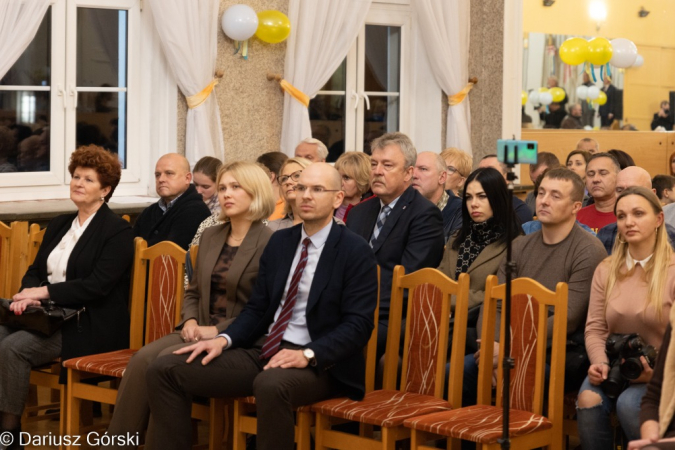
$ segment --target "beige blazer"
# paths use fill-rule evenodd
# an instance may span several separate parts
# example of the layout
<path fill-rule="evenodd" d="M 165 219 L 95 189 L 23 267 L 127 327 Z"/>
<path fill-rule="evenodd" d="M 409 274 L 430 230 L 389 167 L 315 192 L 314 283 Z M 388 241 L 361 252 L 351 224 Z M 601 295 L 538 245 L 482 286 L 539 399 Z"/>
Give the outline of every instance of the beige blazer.
<path fill-rule="evenodd" d="M 273 232 L 266 227 L 260 220 L 252 224 L 233 260 L 226 277 L 227 291 L 227 309 L 228 319 L 217 325 L 218 333 L 223 332 L 232 321 L 238 316 L 249 299 L 258 274 L 260 257 Z M 230 222 L 205 229 L 199 242 L 199 249 L 192 279 L 186 291 L 182 311 L 182 321 L 176 329 L 181 329 L 185 321 L 195 318 L 200 326 L 208 326 L 210 322 L 209 306 L 210 300 L 211 275 L 223 247 L 230 233 Z"/>
<path fill-rule="evenodd" d="M 483 304 L 486 278 L 490 275 L 496 275 L 500 264 L 506 253 L 506 243 L 492 243 L 484 248 L 470 266 L 467 272 L 470 278 L 469 308 Z M 449 238 L 446 246 L 441 263 L 438 269 L 451 279 L 455 280 L 455 275 L 458 252 L 452 248 L 453 242 L 457 236 L 457 232 Z M 453 308 L 454 306 L 454 297 L 453 299 Z"/>

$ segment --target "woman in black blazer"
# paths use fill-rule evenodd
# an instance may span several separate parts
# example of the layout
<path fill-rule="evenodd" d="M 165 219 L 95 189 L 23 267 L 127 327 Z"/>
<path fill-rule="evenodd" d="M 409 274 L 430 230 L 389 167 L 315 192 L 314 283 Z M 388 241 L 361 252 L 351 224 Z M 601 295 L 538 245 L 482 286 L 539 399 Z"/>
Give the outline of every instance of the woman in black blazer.
<path fill-rule="evenodd" d="M 39 252 L 23 278 L 21 291 L 14 296 L 10 309 L 20 315 L 27 307 L 52 302 L 57 305 L 73 308 L 87 308 L 78 317 L 64 323 L 62 329 L 48 337 L 33 332 L 13 330 L 0 325 L 0 431 L 18 432 L 28 390 L 31 367 L 47 363 L 57 357 L 64 359 L 127 348 L 129 339 L 129 319 L 128 310 L 129 276 L 133 258 L 133 231 L 129 224 L 111 211 L 106 203 L 110 198 L 121 177 L 121 167 L 117 156 L 99 147 L 91 145 L 77 149 L 73 154 L 68 168 L 72 178 L 70 185 L 70 197 L 77 207 L 77 213 L 64 215 L 54 218 L 47 227 Z M 65 382 L 66 371 L 62 371 L 61 382 Z"/>

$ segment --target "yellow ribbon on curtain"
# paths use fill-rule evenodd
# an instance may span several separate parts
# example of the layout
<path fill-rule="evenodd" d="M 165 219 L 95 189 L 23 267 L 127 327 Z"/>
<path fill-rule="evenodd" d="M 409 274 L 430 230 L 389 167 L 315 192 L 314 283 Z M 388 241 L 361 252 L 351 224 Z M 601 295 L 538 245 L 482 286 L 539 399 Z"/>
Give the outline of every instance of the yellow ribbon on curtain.
<path fill-rule="evenodd" d="M 222 78 L 224 74 L 222 71 L 217 71 L 214 78 L 203 90 L 196 94 L 191 96 L 186 97 L 187 104 L 189 109 L 194 109 L 203 104 L 212 92 L 215 87 L 219 82 L 220 78 Z"/>
<path fill-rule="evenodd" d="M 463 101 L 474 86 L 479 80 L 475 77 L 469 79 L 469 81 L 461 91 L 453 95 L 448 95 L 448 102 L 449 106 L 455 106 L 459 104 Z"/>
<path fill-rule="evenodd" d="M 270 81 L 274 80 L 278 81 L 281 89 L 288 94 L 297 101 L 308 108 L 310 100 L 309 96 L 300 90 L 295 87 L 290 83 L 286 80 L 281 78 L 281 75 L 268 73 L 266 78 Z"/>

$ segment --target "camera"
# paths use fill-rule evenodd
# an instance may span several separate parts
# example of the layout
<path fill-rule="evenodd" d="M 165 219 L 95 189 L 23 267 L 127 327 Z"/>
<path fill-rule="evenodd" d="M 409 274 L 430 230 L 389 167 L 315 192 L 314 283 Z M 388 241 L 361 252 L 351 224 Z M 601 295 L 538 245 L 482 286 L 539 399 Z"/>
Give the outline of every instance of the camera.
<path fill-rule="evenodd" d="M 617 397 L 628 387 L 630 380 L 635 380 L 640 376 L 643 370 L 643 366 L 640 357 L 643 356 L 646 360 L 649 366 L 653 369 L 656 359 L 657 353 L 654 347 L 646 344 L 642 338 L 637 334 L 611 334 L 606 341 L 606 353 L 610 361 L 610 368 L 608 376 L 606 380 L 602 382 L 602 386 L 603 390 L 608 397 L 613 399 Z"/>

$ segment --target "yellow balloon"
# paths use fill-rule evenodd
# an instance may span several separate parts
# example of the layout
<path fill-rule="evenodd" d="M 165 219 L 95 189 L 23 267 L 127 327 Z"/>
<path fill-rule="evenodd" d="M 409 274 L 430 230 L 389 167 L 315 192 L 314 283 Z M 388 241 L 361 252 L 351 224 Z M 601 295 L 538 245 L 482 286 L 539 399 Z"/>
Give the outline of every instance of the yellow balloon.
<path fill-rule="evenodd" d="M 588 56 L 587 58 L 590 63 L 596 65 L 602 65 L 606 64 L 611 60 L 613 52 L 613 48 L 610 42 L 604 38 L 598 37 L 591 39 L 588 43 Z"/>
<path fill-rule="evenodd" d="M 584 63 L 588 55 L 588 41 L 582 38 L 576 37 L 565 40 L 559 49 L 560 58 L 565 64 L 572 65 L 578 65 Z"/>
<path fill-rule="evenodd" d="M 290 34 L 291 28 L 290 21 L 287 16 L 279 11 L 271 10 L 267 10 L 256 14 L 258 15 L 259 25 L 255 33 L 258 38 L 267 43 L 279 43 L 285 40 Z"/>
<path fill-rule="evenodd" d="M 544 87 L 541 87 L 538 89 L 539 93 L 548 92 L 548 88 Z"/>
<path fill-rule="evenodd" d="M 601 90 L 597 99 L 593 100 L 593 102 L 601 106 L 602 105 L 606 104 L 607 100 L 607 96 L 605 92 Z"/>
<path fill-rule="evenodd" d="M 524 105 L 527 103 L 528 97 L 527 93 L 525 91 L 521 91 L 521 104 Z"/>
<path fill-rule="evenodd" d="M 558 87 L 554 87 L 549 89 L 549 93 L 551 94 L 553 102 L 560 102 L 564 100 L 566 95 L 564 90 L 562 88 Z"/>

